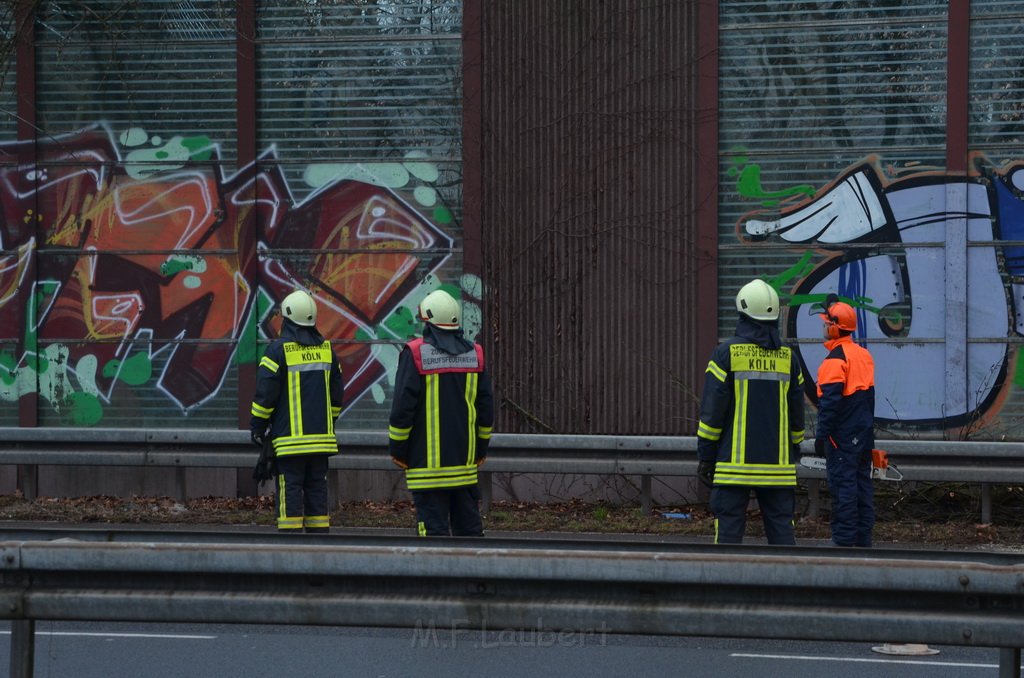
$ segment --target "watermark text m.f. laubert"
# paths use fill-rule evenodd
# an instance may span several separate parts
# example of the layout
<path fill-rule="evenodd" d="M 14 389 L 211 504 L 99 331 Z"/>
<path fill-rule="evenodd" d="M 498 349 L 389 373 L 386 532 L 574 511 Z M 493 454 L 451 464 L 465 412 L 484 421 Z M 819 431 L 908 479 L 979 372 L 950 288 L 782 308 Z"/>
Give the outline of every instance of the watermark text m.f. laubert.
<path fill-rule="evenodd" d="M 505 647 L 564 647 L 606 646 L 607 636 L 613 630 L 602 620 L 597 627 L 565 628 L 549 628 L 539 616 L 534 626 L 527 627 L 492 629 L 483 620 L 478 627 L 468 619 L 454 619 L 448 624 L 439 625 L 435 620 L 417 620 L 412 632 L 411 647 L 422 649 L 456 649 L 460 647 L 470 647 L 482 649 Z"/>

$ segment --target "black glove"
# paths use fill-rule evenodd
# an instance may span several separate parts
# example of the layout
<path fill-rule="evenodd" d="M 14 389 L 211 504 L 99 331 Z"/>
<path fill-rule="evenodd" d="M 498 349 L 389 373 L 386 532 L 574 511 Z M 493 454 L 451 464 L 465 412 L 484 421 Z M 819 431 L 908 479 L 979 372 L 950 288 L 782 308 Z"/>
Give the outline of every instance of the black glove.
<path fill-rule="evenodd" d="M 791 445 L 791 462 L 795 464 L 799 463 L 802 456 L 802 452 L 801 445 L 795 443 Z"/>
<path fill-rule="evenodd" d="M 825 437 L 816 437 L 814 446 L 816 455 L 823 457 L 825 456 L 826 442 Z"/>
<path fill-rule="evenodd" d="M 256 446 L 263 449 L 265 442 L 265 436 L 264 432 L 253 430 L 251 432 L 251 442 Z"/>
<path fill-rule="evenodd" d="M 716 465 L 716 461 L 706 461 L 698 461 L 697 474 L 699 481 L 710 489 L 713 485 L 714 477 Z"/>
<path fill-rule="evenodd" d="M 259 488 L 265 482 L 277 477 L 279 471 L 272 444 L 268 441 L 264 440 L 259 457 L 253 471 L 252 476 L 257 483 Z M 256 441 L 257 436 L 261 439 L 265 438 L 262 433 L 252 432 L 253 443 Z"/>

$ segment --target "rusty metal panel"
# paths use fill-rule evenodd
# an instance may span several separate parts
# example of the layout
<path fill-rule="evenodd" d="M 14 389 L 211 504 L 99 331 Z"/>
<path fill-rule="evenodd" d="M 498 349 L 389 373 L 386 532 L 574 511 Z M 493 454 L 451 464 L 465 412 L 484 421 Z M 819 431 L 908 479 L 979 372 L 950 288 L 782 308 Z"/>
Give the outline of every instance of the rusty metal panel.
<path fill-rule="evenodd" d="M 498 428 L 503 431 L 608 434 L 687 434 L 695 429 L 697 366 L 694 350 L 697 265 L 695 251 L 694 130 L 697 3 L 668 3 L 651 0 L 616 0 L 596 5 L 565 0 L 495 0 L 482 4 L 483 254 L 491 364 L 500 409 Z"/>

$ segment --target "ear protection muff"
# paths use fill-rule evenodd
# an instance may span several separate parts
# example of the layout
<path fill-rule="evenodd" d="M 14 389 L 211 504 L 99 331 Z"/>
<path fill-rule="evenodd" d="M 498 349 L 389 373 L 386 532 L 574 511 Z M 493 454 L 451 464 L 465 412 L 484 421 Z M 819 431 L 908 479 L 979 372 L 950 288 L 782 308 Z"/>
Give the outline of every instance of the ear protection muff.
<path fill-rule="evenodd" d="M 841 330 L 838 323 L 838 319 L 828 314 L 826 322 L 826 331 L 828 339 L 832 340 L 837 339 L 841 336 Z"/>
<path fill-rule="evenodd" d="M 846 334 L 853 333 L 857 327 L 856 311 L 849 305 L 844 302 L 827 303 L 825 312 L 820 314 L 821 319 L 825 322 L 826 336 L 830 339 L 836 339 Z"/>

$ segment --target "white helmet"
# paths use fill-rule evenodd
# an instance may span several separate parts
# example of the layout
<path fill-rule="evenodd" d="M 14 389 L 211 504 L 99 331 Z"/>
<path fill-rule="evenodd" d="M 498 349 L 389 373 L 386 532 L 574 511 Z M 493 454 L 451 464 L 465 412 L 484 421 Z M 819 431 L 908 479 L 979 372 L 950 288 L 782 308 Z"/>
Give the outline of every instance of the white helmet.
<path fill-rule="evenodd" d="M 736 307 L 738 311 L 756 320 L 763 321 L 774 321 L 778 319 L 780 312 L 780 304 L 778 294 L 775 289 L 762 280 L 756 279 L 743 286 L 739 291 L 736 297 Z"/>
<path fill-rule="evenodd" d="M 303 290 L 296 290 L 288 295 L 281 303 L 281 307 L 283 316 L 298 325 L 307 327 L 311 327 L 315 325 L 317 312 L 315 301 L 309 293 Z"/>
<path fill-rule="evenodd" d="M 419 305 L 419 318 L 441 329 L 454 330 L 460 328 L 461 311 L 459 303 L 447 292 L 443 290 L 436 290 L 426 296 Z"/>

